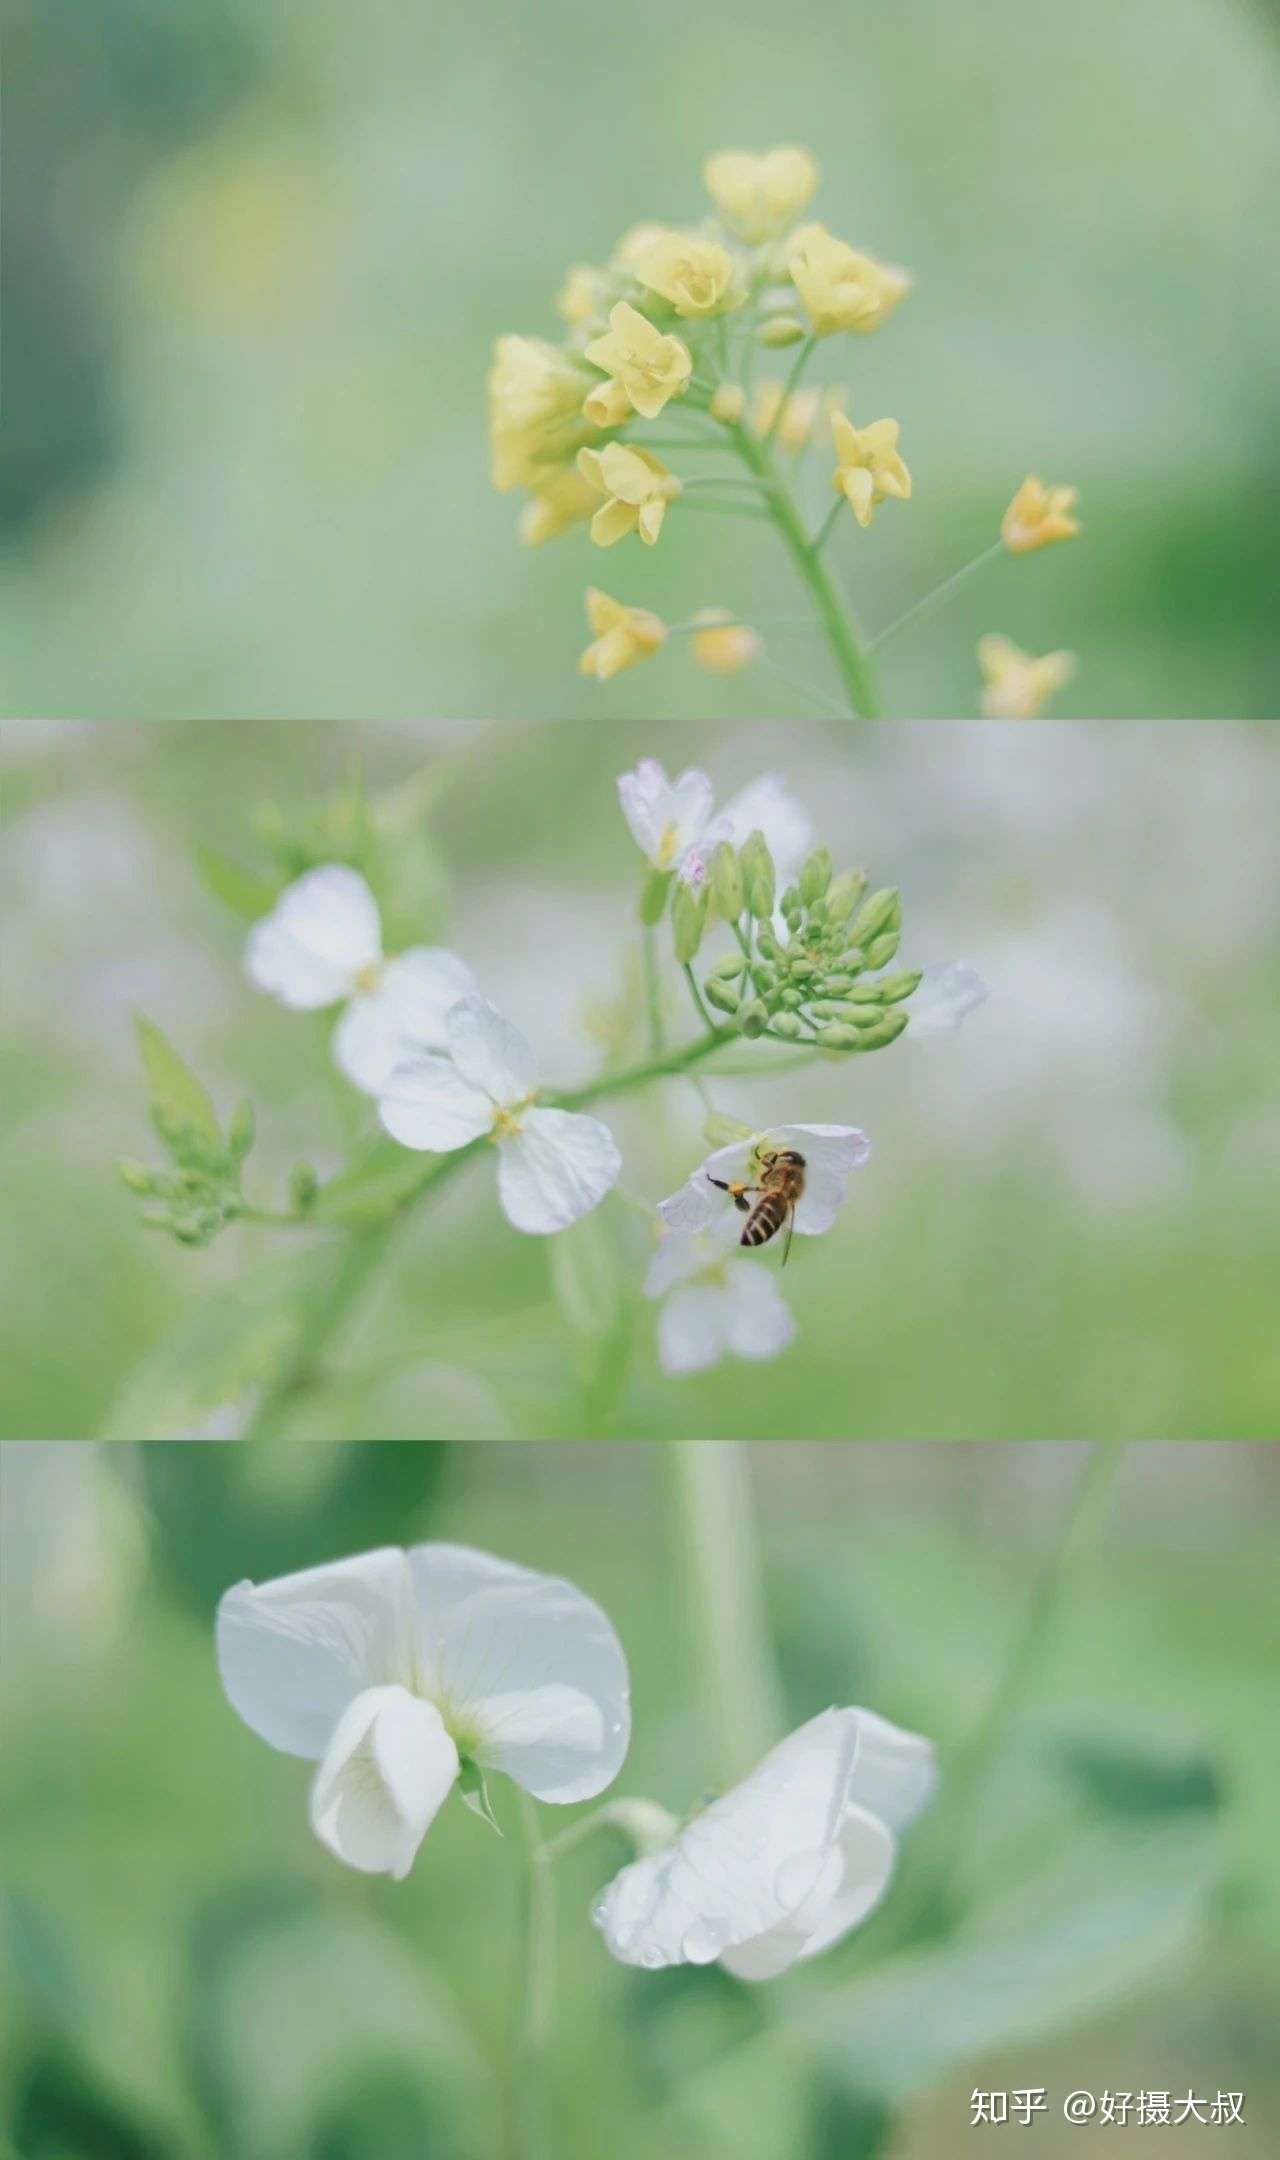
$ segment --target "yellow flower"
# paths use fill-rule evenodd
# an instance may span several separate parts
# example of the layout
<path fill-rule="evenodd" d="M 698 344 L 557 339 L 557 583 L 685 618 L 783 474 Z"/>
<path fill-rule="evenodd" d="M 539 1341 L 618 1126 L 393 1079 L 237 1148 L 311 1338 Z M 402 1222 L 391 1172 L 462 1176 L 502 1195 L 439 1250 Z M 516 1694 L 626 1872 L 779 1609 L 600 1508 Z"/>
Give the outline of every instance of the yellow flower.
<path fill-rule="evenodd" d="M 579 327 L 596 321 L 602 314 L 600 272 L 590 265 L 577 264 L 571 267 L 566 274 L 555 300 L 556 310 L 570 326 Z"/>
<path fill-rule="evenodd" d="M 711 156 L 704 166 L 704 183 L 726 221 L 748 242 L 757 243 L 779 236 L 807 206 L 817 186 L 818 171 L 808 152 L 796 146 L 779 146 L 761 155 L 730 151 Z"/>
<path fill-rule="evenodd" d="M 695 235 L 666 230 L 637 251 L 631 266 L 639 282 L 668 301 L 681 316 L 708 316 L 737 303 L 733 259 L 723 246 Z"/>
<path fill-rule="evenodd" d="M 586 608 L 593 641 L 582 654 L 579 663 L 580 671 L 602 682 L 655 653 L 666 642 L 667 630 L 661 619 L 647 610 L 628 606 L 596 588 L 589 588 L 586 595 Z"/>
<path fill-rule="evenodd" d="M 810 439 L 822 394 L 819 387 L 793 393 L 786 401 L 776 425 L 776 440 L 787 450 L 798 451 L 806 447 Z M 752 407 L 752 424 L 757 434 L 766 435 L 774 425 L 783 396 L 783 383 L 775 378 L 765 378 L 758 387 Z"/>
<path fill-rule="evenodd" d="M 980 708 L 986 717 L 1004 719 L 1030 719 L 1038 716 L 1052 695 L 1072 679 L 1076 671 L 1075 655 L 1061 650 L 1037 657 L 1027 654 L 1002 635 L 987 634 L 978 641 L 977 654 L 984 681 Z"/>
<path fill-rule="evenodd" d="M 534 546 L 542 544 L 590 517 L 597 505 L 598 494 L 580 475 L 572 464 L 554 471 L 550 478 L 541 482 L 521 513 L 518 528 L 520 539 L 527 545 Z"/>
<path fill-rule="evenodd" d="M 511 335 L 496 340 L 488 381 L 489 413 L 494 485 L 504 491 L 520 483 L 537 487 L 545 476 L 547 458 L 571 453 L 583 436 L 581 412 L 585 375 L 560 349 L 544 340 Z"/>
<path fill-rule="evenodd" d="M 717 386 L 712 396 L 709 409 L 713 418 L 725 424 L 731 424 L 740 421 L 746 409 L 746 396 L 744 388 L 738 384 L 723 382 Z"/>
<path fill-rule="evenodd" d="M 606 501 L 591 520 L 591 537 L 599 546 L 610 546 L 636 530 L 645 543 L 652 546 L 659 537 L 668 503 L 680 493 L 681 483 L 654 454 L 614 441 L 599 451 L 583 448 L 578 452 L 577 467 L 580 474 Z"/>
<path fill-rule="evenodd" d="M 907 273 L 858 251 L 832 236 L 822 225 L 811 224 L 798 229 L 791 238 L 788 256 L 789 273 L 807 308 L 813 332 L 818 338 L 843 330 L 869 331 L 878 327 L 909 290 L 912 282 Z"/>
<path fill-rule="evenodd" d="M 838 462 L 833 477 L 834 487 L 846 497 L 860 526 L 869 527 L 875 505 L 886 498 L 908 500 L 913 492 L 910 474 L 898 451 L 899 422 L 885 418 L 858 430 L 846 414 L 835 410 L 830 416 Z"/>
<path fill-rule="evenodd" d="M 620 427 L 631 418 L 633 410 L 632 403 L 623 384 L 610 378 L 593 386 L 583 401 L 583 417 L 595 427 L 603 429 Z"/>
<path fill-rule="evenodd" d="M 640 222 L 628 228 L 617 244 L 610 262 L 613 268 L 635 274 L 636 264 L 654 244 L 671 237 L 671 228 L 656 222 Z"/>
<path fill-rule="evenodd" d="M 734 675 L 758 658 L 763 649 L 763 640 L 750 625 L 734 620 L 724 609 L 706 609 L 694 619 L 702 626 L 693 635 L 692 648 L 695 661 L 709 672 L 719 675 Z"/>
<path fill-rule="evenodd" d="M 1017 490 L 1002 519 L 1001 534 L 1005 547 L 1015 555 L 1076 536 L 1080 530 L 1079 521 L 1072 515 L 1077 499 L 1077 489 L 1069 486 L 1045 486 L 1036 476 L 1028 476 Z"/>
<path fill-rule="evenodd" d="M 623 300 L 611 309 L 609 331 L 585 348 L 586 358 L 614 378 L 622 387 L 634 410 L 649 420 L 658 416 L 670 398 L 685 391 L 692 373 L 692 357 L 680 338 L 662 334 L 636 309 Z"/>

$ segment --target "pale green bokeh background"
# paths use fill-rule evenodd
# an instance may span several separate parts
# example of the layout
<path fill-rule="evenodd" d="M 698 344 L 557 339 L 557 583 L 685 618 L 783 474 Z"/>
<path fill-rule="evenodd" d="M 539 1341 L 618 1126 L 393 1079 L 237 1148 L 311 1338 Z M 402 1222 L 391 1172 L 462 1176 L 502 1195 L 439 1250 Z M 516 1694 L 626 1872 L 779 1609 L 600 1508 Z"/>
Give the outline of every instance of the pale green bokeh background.
<path fill-rule="evenodd" d="M 10 1436 L 236 1434 L 286 1334 L 297 1254 L 333 1250 L 333 1233 L 237 1227 L 195 1254 L 146 1229 L 113 1167 L 121 1154 L 158 1162 L 130 1020 L 145 1011 L 201 1073 L 224 1117 L 248 1095 L 260 1129 L 246 1184 L 258 1202 L 279 1202 L 291 1166 L 309 1160 L 328 1178 L 375 1116 L 334 1077 L 327 1016 L 289 1015 L 242 979 L 243 925 L 200 881 L 198 850 L 213 847 L 248 868 L 271 867 L 254 822 L 269 803 L 295 836 L 360 760 L 372 799 L 424 783 L 436 798 L 378 863 L 390 948 L 436 939 L 458 950 L 534 1044 L 547 1083 L 574 1086 L 600 1069 L 602 1025 L 621 1063 L 645 1055 L 636 901 L 643 865 L 616 807 L 616 775 L 643 754 L 706 765 L 721 800 L 761 771 L 781 770 L 835 857 L 903 890 L 905 966 L 965 960 L 988 981 L 990 999 L 957 1033 L 791 1074 L 711 1082 L 713 1105 L 749 1124 L 832 1121 L 863 1126 L 873 1147 L 829 1236 L 797 1240 L 781 1283 L 799 1318 L 799 1341 L 781 1358 L 672 1381 L 654 1355 L 654 1306 L 640 1297 L 650 1226 L 617 1194 L 595 1213 L 584 1241 L 521 1237 L 499 1213 L 490 1162 L 476 1161 L 407 1223 L 292 1419 L 300 1437 L 1024 1437 L 1274 1438 L 1280 1386 L 1276 968 L 1280 732 L 1251 726 L 919 725 L 859 732 L 823 721 L 789 725 L 333 726 L 4 729 L 4 1271 L 0 1286 L 0 1432 Z M 650 1205 L 679 1185 L 703 1154 L 704 1103 L 686 1081 L 602 1105 L 623 1150 L 625 1188 Z M 697 1029 L 668 958 L 671 1039 Z M 565 1282 L 569 1252 L 588 1274 Z"/>
<path fill-rule="evenodd" d="M 1280 187 L 1280 60 L 1273 0 L 914 1 L 909 5 L 658 0 L 632 19 L 566 0 L 492 9 L 383 0 L 349 11 L 243 0 L 25 0 L 9 40 L 1 620 L 7 653 L 4 711 L 124 717 L 685 714 L 807 709 L 770 679 L 696 679 L 684 645 L 604 690 L 575 675 L 588 581 L 681 619 L 708 601 L 774 613 L 794 610 L 791 576 L 771 533 L 689 517 L 651 554 L 630 541 L 605 558 L 580 535 L 530 555 L 515 543 L 515 506 L 489 490 L 483 379 L 497 333 L 555 331 L 551 300 L 567 263 L 600 257 L 634 220 L 696 218 L 706 152 L 796 139 L 812 145 L 825 174 L 816 209 L 836 230 L 915 270 L 919 288 L 887 331 L 830 358 L 862 417 L 898 415 L 918 495 L 834 549 L 874 630 L 981 547 L 1027 468 L 1080 484 L 1087 534 L 1082 544 L 995 567 L 885 656 L 890 711 L 963 717 L 975 711 L 974 638 L 993 628 L 1031 649 L 1072 646 L 1083 664 L 1064 713 L 1260 717 L 1280 710 L 1275 634 L 1277 238 L 1265 211 Z M 778 631 L 773 653 L 793 674 L 830 681 L 807 636 Z"/>
<path fill-rule="evenodd" d="M 550 2054 L 550 2160 L 653 2160 L 945 2160 L 1020 2133 L 968 2130 L 971 2090 L 1046 2086 L 1054 2108 L 1033 2130 L 1045 2159 L 1185 2150 L 1252 2160 L 1274 2153 L 1280 2091 L 1274 2047 L 1280 1890 L 1274 1829 L 1280 1789 L 1274 1716 L 1276 1449 L 1141 1446 L 1122 1457 L 1109 1518 L 1090 1537 L 1018 1715 L 986 1772 L 974 1838 L 952 1851 L 949 1769 L 992 1695 L 1085 1463 L 1081 1446 L 753 1448 L 748 1466 L 763 1528 L 768 1617 L 793 1724 L 834 1702 L 862 1702 L 934 1738 L 944 1766 L 938 1801 L 904 1845 L 899 1883 L 867 1930 L 790 1981 L 750 1990 L 712 1969 L 633 1974 L 610 1962 L 586 1918 L 591 1899 L 626 1855 L 606 1837 L 565 1860 L 559 1875 L 560 2007 Z M 323 1854 L 306 1825 L 307 1765 L 272 1752 L 237 1722 L 217 1687 L 210 1619 L 223 1587 L 385 1541 L 458 1538 L 575 1579 L 610 1612 L 633 1668 L 634 1741 L 616 1791 L 693 1806 L 716 1775 L 662 1450 L 480 1446 L 447 1448 L 9 1447 L 3 1453 L 4 1716 L 0 1949 L 13 2004 L 0 2045 L 0 2119 L 25 2160 L 496 2160 L 493 2101 L 506 2041 L 520 1855 L 451 1800 L 402 1885 L 356 1876 Z M 1061 2121 L 1062 2097 L 1080 2089 L 1246 2092 L 1245 2128 L 1076 2129 Z M 923 1876 L 949 1850 L 949 1912 L 935 1905 L 906 1990 L 893 1957 L 922 1907 Z M 780 2059 L 765 2037 L 776 2019 L 794 2024 L 804 2044 Z M 514 1831 L 513 1792 L 494 1781 L 499 1819 Z M 997 1946 L 972 1961 L 965 1945 L 986 1928 Z M 542 1809 L 548 1832 L 572 1812 Z"/>

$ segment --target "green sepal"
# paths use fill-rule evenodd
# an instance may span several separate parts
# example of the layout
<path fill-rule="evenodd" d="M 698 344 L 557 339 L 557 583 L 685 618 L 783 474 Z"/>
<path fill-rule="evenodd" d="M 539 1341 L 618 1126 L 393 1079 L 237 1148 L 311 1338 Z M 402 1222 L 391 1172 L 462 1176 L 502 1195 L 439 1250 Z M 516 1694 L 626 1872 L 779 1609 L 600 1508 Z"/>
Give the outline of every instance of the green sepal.
<path fill-rule="evenodd" d="M 660 870 L 651 870 L 640 891 L 638 909 L 640 920 L 645 926 L 652 927 L 660 922 L 666 910 L 668 894 L 675 872 Z"/>
<path fill-rule="evenodd" d="M 463 1756 L 460 1760 L 457 1787 L 464 1804 L 501 1838 L 504 1834 L 493 1810 L 483 1772 L 471 1758 Z"/>

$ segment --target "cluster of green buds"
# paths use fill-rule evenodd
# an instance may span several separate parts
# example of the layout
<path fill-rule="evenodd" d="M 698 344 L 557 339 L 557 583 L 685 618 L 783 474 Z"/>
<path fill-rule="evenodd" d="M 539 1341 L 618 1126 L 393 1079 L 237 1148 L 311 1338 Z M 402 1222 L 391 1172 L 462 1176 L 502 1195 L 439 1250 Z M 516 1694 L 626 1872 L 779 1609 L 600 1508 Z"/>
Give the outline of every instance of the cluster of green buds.
<path fill-rule="evenodd" d="M 722 842 L 712 857 L 707 878 L 698 890 L 681 883 L 672 900 L 672 920 L 677 960 L 691 967 L 709 927 L 718 919 L 732 930 L 738 949 L 715 962 L 702 981 L 702 996 L 722 1021 L 734 1021 L 744 1036 L 810 1044 L 836 1052 L 865 1052 L 885 1047 L 903 1032 L 909 1019 L 904 1007 L 921 979 L 919 971 L 886 972 L 898 952 L 902 918 L 900 894 L 894 887 L 867 892 L 868 876 L 862 869 L 834 874 L 829 851 L 820 847 L 809 856 L 796 883 L 777 896 L 775 865 L 762 833 L 754 831 L 739 850 Z"/>
<path fill-rule="evenodd" d="M 139 1045 L 151 1095 L 150 1118 L 170 1159 L 170 1167 L 157 1170 L 130 1158 L 117 1164 L 125 1186 L 147 1202 L 142 1219 L 150 1227 L 165 1231 L 185 1246 L 206 1246 L 227 1224 L 246 1212 L 241 1186 L 242 1166 L 255 1141 L 253 1106 L 246 1100 L 234 1111 L 224 1135 L 206 1089 L 159 1031 L 147 1020 L 138 1020 Z"/>

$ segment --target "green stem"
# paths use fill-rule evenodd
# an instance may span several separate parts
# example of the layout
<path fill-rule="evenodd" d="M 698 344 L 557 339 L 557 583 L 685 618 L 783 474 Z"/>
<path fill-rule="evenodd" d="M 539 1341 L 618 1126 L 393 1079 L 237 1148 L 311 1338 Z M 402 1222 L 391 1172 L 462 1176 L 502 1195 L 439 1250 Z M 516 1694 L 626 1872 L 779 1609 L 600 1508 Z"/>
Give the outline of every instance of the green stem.
<path fill-rule="evenodd" d="M 768 484 L 771 494 L 772 516 L 812 596 L 829 643 L 853 714 L 867 719 L 881 716 L 878 688 L 861 633 L 832 578 L 821 551 L 810 538 L 792 492 L 777 471 L 768 442 L 757 437 L 746 427 L 739 423 L 730 430 L 741 458 L 751 472 Z"/>
<path fill-rule="evenodd" d="M 788 403 L 797 388 L 817 343 L 816 337 L 810 334 L 801 345 L 784 383 L 782 393 L 772 419 L 762 441 L 767 446 L 771 444 L 785 414 Z"/>
<path fill-rule="evenodd" d="M 685 962 L 682 970 L 686 980 L 694 1007 L 705 1028 L 714 1035 L 718 1031 L 700 991 L 692 965 Z"/>
<path fill-rule="evenodd" d="M 554 2012 L 555 1970 L 555 1901 L 550 1859 L 542 1840 L 535 1802 L 522 1790 L 519 1795 L 525 1855 L 524 1880 L 514 1973 L 513 2036 L 507 2067 L 505 2152 L 509 2160 L 543 2160 L 548 2150 L 545 2084 L 545 2055 Z"/>
<path fill-rule="evenodd" d="M 747 1453 L 739 1442 L 706 1440 L 669 1442 L 668 1451 L 678 1532 L 687 1557 L 691 1591 L 694 1661 L 702 1686 L 717 1778 L 727 1785 L 744 1776 L 774 1743 L 782 1730 L 783 1713 L 764 1596 L 761 1555 L 750 1488 Z"/>
<path fill-rule="evenodd" d="M 642 932 L 644 975 L 648 1022 L 649 1048 L 652 1056 L 658 1056 L 664 1053 L 666 1047 L 663 1021 L 656 938 L 656 925 L 645 923 Z"/>
<path fill-rule="evenodd" d="M 1003 540 L 997 540 L 936 586 L 870 639 L 868 649 L 876 651 L 908 623 L 931 611 L 953 593 L 968 577 L 1004 551 Z"/>

